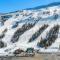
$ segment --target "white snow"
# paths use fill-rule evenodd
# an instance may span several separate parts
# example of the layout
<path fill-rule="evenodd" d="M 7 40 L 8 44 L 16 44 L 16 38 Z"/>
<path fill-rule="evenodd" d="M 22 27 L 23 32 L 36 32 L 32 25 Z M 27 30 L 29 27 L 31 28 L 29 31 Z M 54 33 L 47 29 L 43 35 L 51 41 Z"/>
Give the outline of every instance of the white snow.
<path fill-rule="evenodd" d="M 9 51 L 10 53 L 11 51 L 12 55 L 15 50 L 20 48 L 21 49 L 25 50 L 30 47 L 37 48 L 38 50 L 37 46 L 36 46 L 39 41 L 40 41 L 41 37 L 44 39 L 46 36 L 46 32 L 47 34 L 52 27 L 53 29 L 53 26 L 59 24 L 60 26 L 60 11 L 60 7 L 56 6 L 52 7 L 48 7 L 46 10 L 45 8 L 38 10 L 24 10 L 21 12 L 10 13 L 13 15 L 13 16 L 4 22 L 4 25 L 0 27 L 0 35 L 2 35 L 4 30 L 7 29 L 8 29 L 6 33 L 5 34 L 5 35 L 1 40 L 7 44 L 7 46 L 3 48 L 0 48 L 0 55 L 9 55 Z M 12 27 L 14 23 L 14 22 L 18 21 L 18 22 L 29 18 L 30 17 L 31 17 L 35 19 L 35 20 L 39 17 L 41 17 L 41 19 L 39 19 L 39 22 L 35 24 L 35 26 L 28 30 L 23 33 L 19 38 L 18 42 L 14 43 L 11 42 L 11 39 L 14 34 L 19 27 L 20 29 L 23 25 L 24 23 L 25 25 L 25 22 L 21 23 L 20 22 L 16 28 L 12 28 Z M 39 48 L 40 50 L 40 52 L 57 52 L 59 50 L 60 40 L 60 28 L 59 31 L 58 37 L 52 45 L 47 48 L 49 49 Z M 44 24 L 48 24 L 49 26 L 41 33 L 39 37 L 32 42 L 30 43 L 28 43 L 29 40 L 36 31 L 38 31 L 40 27 L 44 25 Z M 47 17 L 52 16 L 55 12 L 54 12 L 56 9 L 56 13 L 59 15 L 59 18 L 56 20 L 52 19 L 52 20 Z M 43 12 L 47 12 L 48 11 L 51 13 L 49 14 L 43 14 Z M 19 16 L 15 17 L 17 16 L 14 14 L 19 14 Z M 5 50 L 8 50 L 6 53 Z M 55 49 L 56 48 L 58 49 Z"/>

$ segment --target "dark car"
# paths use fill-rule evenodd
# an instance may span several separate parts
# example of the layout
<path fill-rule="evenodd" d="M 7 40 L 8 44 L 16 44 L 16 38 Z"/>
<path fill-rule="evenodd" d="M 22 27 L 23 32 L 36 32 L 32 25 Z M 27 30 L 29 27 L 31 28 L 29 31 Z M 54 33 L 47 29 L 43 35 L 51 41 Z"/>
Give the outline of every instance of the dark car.
<path fill-rule="evenodd" d="M 25 56 L 34 56 L 35 55 L 34 50 L 34 48 L 27 48 Z"/>

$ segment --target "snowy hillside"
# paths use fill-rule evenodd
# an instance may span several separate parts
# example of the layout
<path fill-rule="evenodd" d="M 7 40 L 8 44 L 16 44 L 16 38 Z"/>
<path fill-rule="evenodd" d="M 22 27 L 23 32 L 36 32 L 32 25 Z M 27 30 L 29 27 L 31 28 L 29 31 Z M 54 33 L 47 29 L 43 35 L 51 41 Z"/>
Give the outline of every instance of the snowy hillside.
<path fill-rule="evenodd" d="M 21 49 L 25 51 L 27 48 L 31 47 L 35 49 L 39 49 L 41 53 L 42 52 L 46 52 L 44 51 L 49 52 L 55 52 L 59 51 L 60 45 L 60 4 L 54 3 L 56 4 L 51 4 L 44 7 L 42 5 L 42 8 L 39 7 L 34 9 L 35 8 L 30 9 L 26 9 L 18 11 L 8 13 L 2 14 L 0 14 L 0 55 L 6 55 L 13 54 L 14 51 L 18 49 Z"/>

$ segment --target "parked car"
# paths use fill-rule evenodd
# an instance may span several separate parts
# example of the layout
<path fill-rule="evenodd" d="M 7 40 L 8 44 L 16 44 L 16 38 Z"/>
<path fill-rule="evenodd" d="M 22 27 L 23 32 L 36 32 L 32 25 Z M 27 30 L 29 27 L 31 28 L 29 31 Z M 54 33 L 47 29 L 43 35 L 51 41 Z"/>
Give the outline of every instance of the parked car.
<path fill-rule="evenodd" d="M 25 52 L 23 50 L 19 49 L 16 50 L 12 53 L 15 55 L 22 54 L 20 53 Z"/>
<path fill-rule="evenodd" d="M 35 55 L 34 51 L 34 48 L 27 48 L 25 55 L 26 56 L 34 56 Z"/>

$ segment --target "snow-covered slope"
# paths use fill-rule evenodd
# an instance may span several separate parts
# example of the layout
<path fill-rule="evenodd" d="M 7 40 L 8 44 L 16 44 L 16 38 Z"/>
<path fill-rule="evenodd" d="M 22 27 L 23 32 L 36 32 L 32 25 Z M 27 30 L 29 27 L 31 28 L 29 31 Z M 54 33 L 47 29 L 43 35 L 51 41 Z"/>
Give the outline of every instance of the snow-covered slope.
<path fill-rule="evenodd" d="M 42 51 L 43 52 L 47 51 L 45 52 L 57 52 L 59 50 L 60 46 L 60 5 L 59 3 L 55 3 L 53 6 L 53 3 L 49 5 L 44 7 L 42 5 L 42 8 L 39 7 L 30 9 L 26 9 L 22 10 L 9 13 L 1 14 L 0 15 L 0 55 L 9 55 L 11 53 L 12 55 L 14 51 L 18 49 L 21 49 L 25 51 L 26 49 L 31 47 L 35 49 L 39 49 L 40 51 L 40 52 Z"/>

